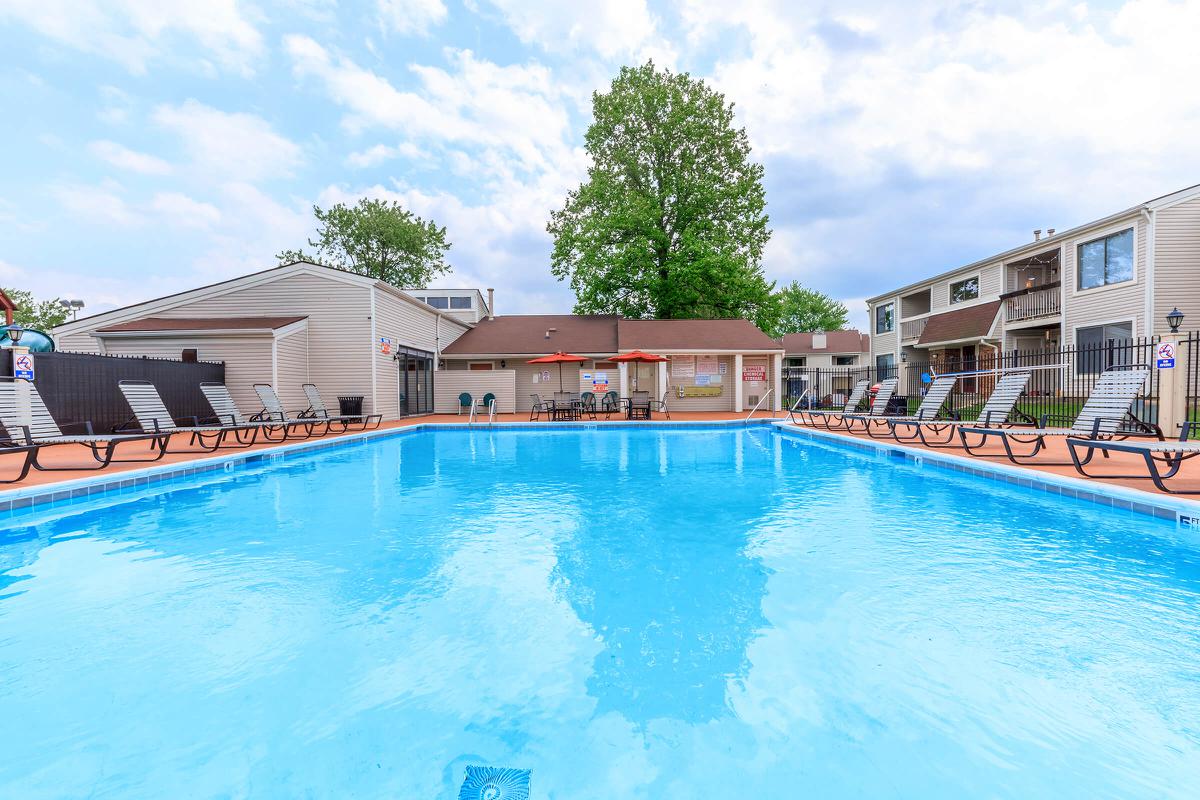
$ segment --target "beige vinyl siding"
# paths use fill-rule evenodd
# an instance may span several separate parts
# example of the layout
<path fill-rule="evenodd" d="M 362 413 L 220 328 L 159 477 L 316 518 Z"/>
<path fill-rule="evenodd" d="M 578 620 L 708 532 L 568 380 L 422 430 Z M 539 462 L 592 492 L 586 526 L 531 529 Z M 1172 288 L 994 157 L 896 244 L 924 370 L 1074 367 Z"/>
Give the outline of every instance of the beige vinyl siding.
<path fill-rule="evenodd" d="M 1175 306 L 1185 313 L 1184 330 L 1200 330 L 1200 197 L 1158 210 L 1155 215 L 1154 254 L 1154 316 L 1153 325 L 1159 333 L 1167 331 L 1165 317 Z"/>
<path fill-rule="evenodd" d="M 439 316 L 433 311 L 405 300 L 385 290 L 376 289 L 375 294 L 375 311 L 376 317 L 375 336 L 372 347 L 376 364 L 377 413 L 382 413 L 385 419 L 394 419 L 399 417 L 399 367 L 393 354 L 383 354 L 378 341 L 382 336 L 392 338 L 393 347 L 408 347 L 426 351 L 434 355 L 465 332 L 466 327 L 454 320 Z M 437 376 L 435 376 L 435 403 L 437 396 Z"/>
<path fill-rule="evenodd" d="M 77 332 L 55 337 L 56 348 L 62 351 L 82 353 L 103 353 L 99 340 L 87 332 Z"/>
<path fill-rule="evenodd" d="M 531 393 L 537 393 L 545 399 L 551 399 L 554 392 L 559 391 L 559 364 L 533 365 L 525 363 L 519 363 L 514 366 L 512 359 L 508 359 L 508 365 L 515 373 L 516 406 L 518 411 L 529 411 L 532 407 Z M 579 391 L 580 381 L 580 364 L 562 364 L 562 386 L 565 391 Z M 547 383 L 534 383 L 532 378 L 544 370 L 549 371 L 551 380 Z M 612 381 L 615 387 L 617 381 Z"/>
<path fill-rule="evenodd" d="M 993 301 L 1003 292 L 1004 278 L 1004 265 L 998 262 L 980 268 L 966 270 L 939 281 L 933 285 L 931 292 L 931 313 L 935 314 L 950 310 L 956 310 L 977 303 Z M 975 276 L 979 277 L 980 292 L 978 300 L 950 304 L 950 288 L 952 284 Z"/>
<path fill-rule="evenodd" d="M 253 389 L 253 383 L 271 383 L 273 379 L 273 338 L 269 333 L 228 336 L 133 337 L 106 339 L 106 353 L 117 355 L 134 355 L 178 359 L 183 349 L 196 349 L 199 360 L 225 362 L 226 370 L 225 381 L 235 401 L 243 412 L 248 415 L 255 413 L 263 407 Z"/>
<path fill-rule="evenodd" d="M 900 336 L 902 320 L 899 315 L 900 305 L 899 296 L 880 301 L 870 306 L 870 317 L 868 325 L 871 337 L 871 346 L 872 350 L 868 365 L 873 367 L 875 362 L 875 356 L 890 353 L 897 354 L 897 362 L 899 361 L 900 343 Z M 876 308 L 894 302 L 893 329 L 890 333 L 876 334 Z"/>
<path fill-rule="evenodd" d="M 677 397 L 677 381 L 668 373 L 668 408 L 672 411 L 730 411 L 734 409 L 735 393 L 734 381 L 741 378 L 734 375 L 734 357 L 730 355 L 718 355 L 718 364 L 725 364 L 726 373 L 721 378 L 722 395 L 715 397 Z M 681 385 L 689 385 L 686 378 Z M 768 377 L 771 370 L 768 366 Z"/>
<path fill-rule="evenodd" d="M 1144 324 L 1146 260 L 1146 227 L 1141 217 L 1131 217 L 1125 221 L 1113 223 L 1081 234 L 1065 242 L 1061 275 L 1065 285 L 1064 322 L 1064 344 L 1073 345 L 1077 342 L 1076 330 L 1081 327 L 1133 320 L 1133 336 L 1138 337 L 1144 336 L 1146 331 Z M 1102 236 L 1128 229 L 1134 228 L 1134 267 L 1135 281 L 1079 292 L 1076 260 L 1078 246 Z"/>
<path fill-rule="evenodd" d="M 308 336 L 306 330 L 302 328 L 275 339 L 275 356 L 276 362 L 274 387 L 285 409 L 290 412 L 296 412 L 306 409 L 309 404 L 302 388 L 303 384 L 309 382 L 308 351 Z"/>
<path fill-rule="evenodd" d="M 486 371 L 440 370 L 435 378 L 435 402 L 434 409 L 436 413 L 455 413 L 459 411 L 459 395 L 463 392 L 471 393 L 474 404 L 479 404 L 484 396 L 490 392 L 496 396 L 496 413 L 511 413 L 516 406 L 516 378 L 515 371 L 510 369 Z M 486 409 L 481 409 L 477 412 L 486 416 Z"/>

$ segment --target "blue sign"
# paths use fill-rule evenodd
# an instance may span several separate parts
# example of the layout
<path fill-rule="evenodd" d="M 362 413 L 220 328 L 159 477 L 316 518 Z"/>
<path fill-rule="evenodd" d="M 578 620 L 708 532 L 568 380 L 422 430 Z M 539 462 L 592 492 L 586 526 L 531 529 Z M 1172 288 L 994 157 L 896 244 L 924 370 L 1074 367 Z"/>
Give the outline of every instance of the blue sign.
<path fill-rule="evenodd" d="M 926 372 L 922 372 L 920 377 L 922 383 L 931 383 L 932 379 L 930 374 Z"/>
<path fill-rule="evenodd" d="M 14 357 L 13 376 L 16 379 L 21 379 L 29 381 L 33 381 L 35 376 L 34 361 L 32 354 L 21 354 Z"/>
<path fill-rule="evenodd" d="M 1175 366 L 1175 358 L 1161 358 L 1156 360 L 1156 367 L 1159 369 L 1173 369 Z"/>
<path fill-rule="evenodd" d="M 1173 343 L 1167 342 L 1160 342 L 1156 348 L 1156 367 L 1159 369 L 1173 369 L 1175 366 L 1175 348 Z"/>

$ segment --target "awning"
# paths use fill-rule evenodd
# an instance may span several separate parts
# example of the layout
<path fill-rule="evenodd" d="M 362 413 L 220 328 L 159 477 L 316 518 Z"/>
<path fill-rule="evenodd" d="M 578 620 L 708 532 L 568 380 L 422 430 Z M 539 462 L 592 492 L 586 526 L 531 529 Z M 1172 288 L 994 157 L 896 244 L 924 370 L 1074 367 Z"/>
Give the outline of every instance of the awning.
<path fill-rule="evenodd" d="M 1003 301 L 996 301 L 974 305 L 929 317 L 925 327 L 917 343 L 918 347 L 929 347 L 936 344 L 969 341 L 976 341 L 986 338 L 991 331 Z"/>

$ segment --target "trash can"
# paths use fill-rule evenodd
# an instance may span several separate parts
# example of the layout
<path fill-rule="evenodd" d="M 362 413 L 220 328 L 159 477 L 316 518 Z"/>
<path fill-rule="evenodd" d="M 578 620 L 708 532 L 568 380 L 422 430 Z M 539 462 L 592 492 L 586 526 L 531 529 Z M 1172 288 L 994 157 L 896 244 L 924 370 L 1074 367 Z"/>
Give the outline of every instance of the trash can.
<path fill-rule="evenodd" d="M 362 412 L 364 396 L 338 396 L 340 414 L 344 416 L 362 416 Z"/>

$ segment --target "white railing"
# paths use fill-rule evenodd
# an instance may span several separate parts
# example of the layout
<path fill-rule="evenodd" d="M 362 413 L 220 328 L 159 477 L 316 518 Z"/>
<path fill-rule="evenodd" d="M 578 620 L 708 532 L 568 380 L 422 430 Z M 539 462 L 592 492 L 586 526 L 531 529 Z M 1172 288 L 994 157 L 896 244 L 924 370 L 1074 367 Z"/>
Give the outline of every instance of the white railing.
<path fill-rule="evenodd" d="M 1059 315 L 1061 311 L 1060 290 L 1056 287 L 1041 289 L 1006 299 L 1006 320 L 1011 322 Z"/>
<path fill-rule="evenodd" d="M 789 409 L 789 418 L 794 425 L 795 423 L 795 413 L 811 390 L 811 387 L 805 387 L 796 401 Z"/>
<path fill-rule="evenodd" d="M 753 417 L 764 401 L 771 395 L 775 387 L 771 387 L 763 394 L 755 404 L 753 408 L 746 418 L 748 420 Z"/>
<path fill-rule="evenodd" d="M 496 411 L 496 403 L 495 398 L 488 403 L 489 410 L 488 421 L 488 426 L 491 427 L 494 422 Z"/>
<path fill-rule="evenodd" d="M 477 405 L 472 401 L 470 408 L 468 420 L 468 426 L 473 425 L 475 420 L 476 414 Z"/>
<path fill-rule="evenodd" d="M 929 316 L 917 319 L 901 321 L 901 339 L 903 340 L 919 338 L 923 332 L 929 320 Z"/>

